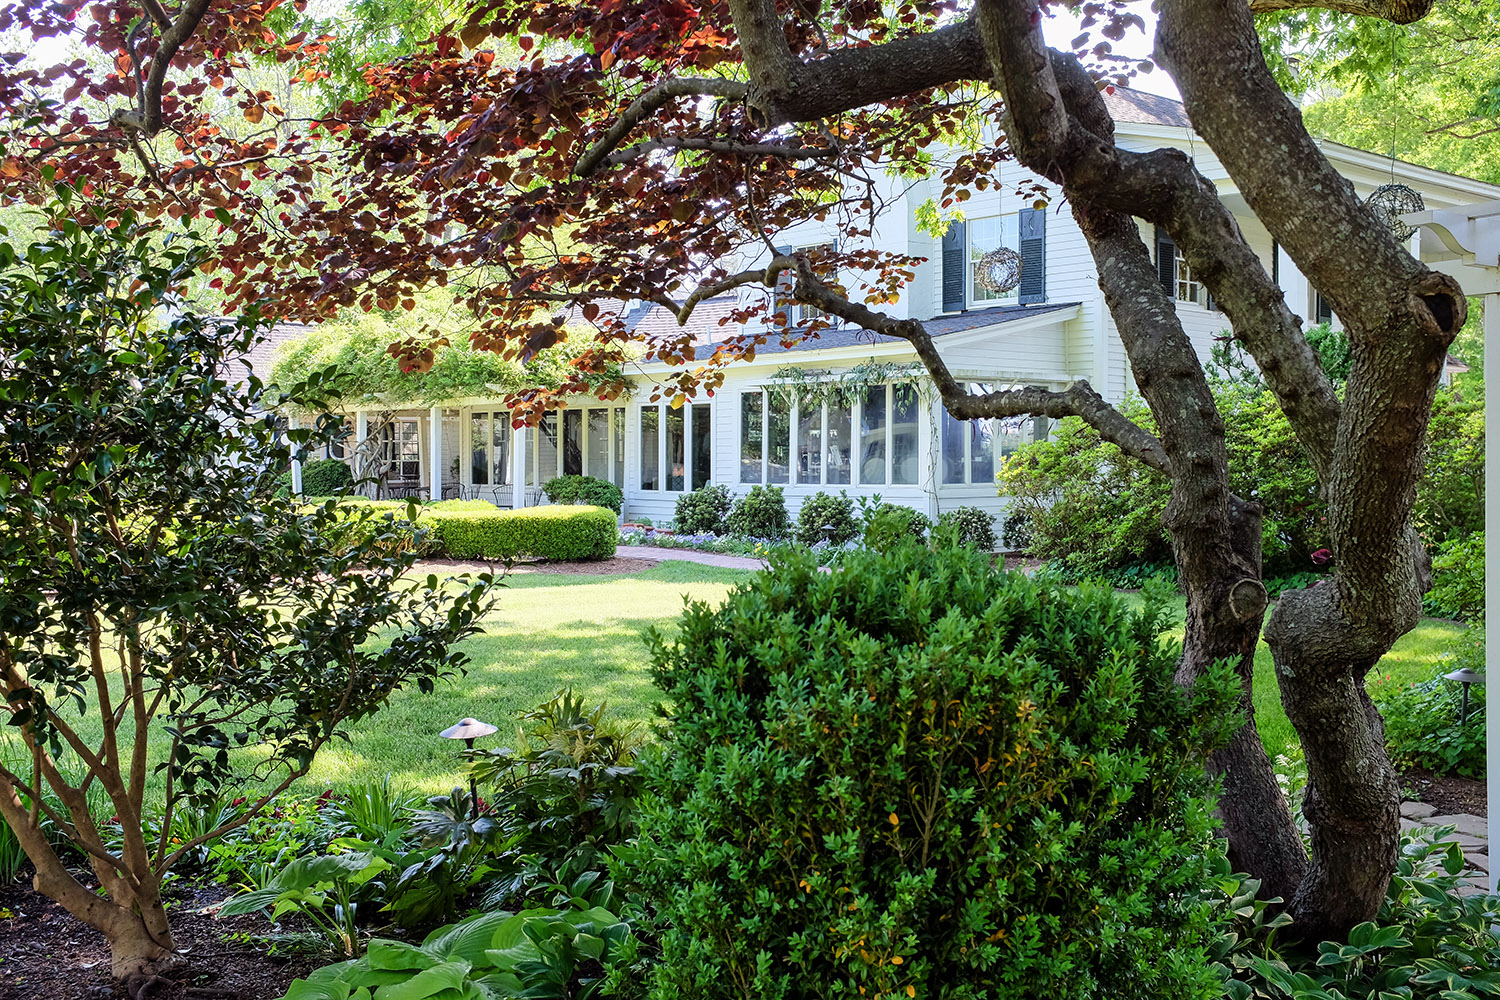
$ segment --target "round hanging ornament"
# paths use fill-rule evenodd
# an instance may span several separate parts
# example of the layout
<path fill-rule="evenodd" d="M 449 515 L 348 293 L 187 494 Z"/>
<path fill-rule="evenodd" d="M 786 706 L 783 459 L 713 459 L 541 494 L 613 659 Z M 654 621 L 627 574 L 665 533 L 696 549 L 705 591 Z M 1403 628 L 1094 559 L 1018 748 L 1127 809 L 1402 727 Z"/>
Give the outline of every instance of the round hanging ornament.
<path fill-rule="evenodd" d="M 1417 231 L 1401 219 L 1403 215 L 1423 211 L 1426 206 L 1420 193 L 1405 185 L 1397 183 L 1388 183 L 1375 189 L 1365 202 L 1399 242 L 1410 238 Z"/>
<path fill-rule="evenodd" d="M 1000 248 L 987 253 L 981 258 L 976 274 L 976 281 L 983 288 L 991 293 L 1002 294 L 1016 288 L 1020 282 L 1022 267 L 1022 258 L 1016 251 L 1006 248 Z"/>

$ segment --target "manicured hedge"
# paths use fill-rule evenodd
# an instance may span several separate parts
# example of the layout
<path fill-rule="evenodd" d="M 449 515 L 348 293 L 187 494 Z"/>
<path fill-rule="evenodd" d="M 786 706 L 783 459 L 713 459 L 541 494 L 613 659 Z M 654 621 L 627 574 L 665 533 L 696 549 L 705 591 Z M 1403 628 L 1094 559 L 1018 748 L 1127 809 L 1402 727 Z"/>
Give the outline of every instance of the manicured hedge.
<path fill-rule="evenodd" d="M 617 519 L 613 511 L 599 506 L 554 505 L 510 511 L 487 506 L 488 510 L 468 510 L 469 501 L 459 510 L 435 504 L 423 512 L 421 523 L 430 526 L 442 551 L 453 559 L 503 559 L 527 556 L 552 560 L 594 560 L 614 557 L 618 539 Z"/>

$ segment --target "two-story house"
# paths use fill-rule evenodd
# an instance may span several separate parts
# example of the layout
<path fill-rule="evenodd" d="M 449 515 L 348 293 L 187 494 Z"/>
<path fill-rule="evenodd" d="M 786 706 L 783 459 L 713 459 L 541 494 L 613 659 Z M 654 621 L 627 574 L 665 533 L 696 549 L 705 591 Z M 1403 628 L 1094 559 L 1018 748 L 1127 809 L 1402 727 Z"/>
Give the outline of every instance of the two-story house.
<path fill-rule="evenodd" d="M 638 391 L 627 401 L 572 400 L 533 428 L 515 431 L 500 399 L 458 398 L 427 409 L 390 411 L 379 400 L 352 405 L 358 449 L 386 448 L 395 467 L 425 495 L 480 497 L 507 507 L 542 503 L 539 485 L 558 474 L 580 473 L 607 479 L 623 487 L 627 518 L 669 519 L 682 492 L 720 482 L 739 494 L 760 483 L 784 486 L 793 514 L 804 497 L 823 490 L 886 498 L 935 515 L 960 505 L 976 505 L 1003 514 L 994 479 L 998 464 L 1022 443 L 1047 433 L 1046 421 L 1024 418 L 962 422 L 947 416 L 907 343 L 855 329 L 835 328 L 787 349 L 772 339 L 750 362 L 736 363 L 720 389 L 680 407 L 649 402 L 651 379 L 668 374 L 666 365 L 646 364 L 634 375 Z M 1059 193 L 1036 208 L 1036 194 L 1016 194 L 1023 168 L 1009 163 L 996 185 L 973 193 L 941 238 L 918 228 L 918 209 L 938 194 L 938 181 L 889 181 L 892 205 L 872 237 L 877 247 L 924 259 L 891 314 L 925 320 L 952 372 L 979 390 L 1018 384 L 1060 388 L 1085 377 L 1107 398 L 1117 401 L 1133 386 L 1124 351 L 1099 288 L 1092 256 Z M 1124 148 L 1180 147 L 1219 188 L 1293 309 L 1311 323 L 1338 319 L 1246 206 L 1212 152 L 1195 137 L 1181 104 L 1166 98 L 1119 88 L 1106 96 Z M 1417 190 L 1431 210 L 1500 198 L 1500 188 L 1327 142 L 1324 152 L 1364 197 L 1392 181 Z M 1142 230 L 1187 332 L 1204 358 L 1227 322 L 1165 234 Z M 702 302 L 693 320 L 702 359 L 730 332 L 719 322 L 737 302 L 728 297 Z M 980 261 L 1001 247 L 1017 251 L 1022 265 L 1017 286 L 995 293 L 981 281 Z M 787 249 L 817 247 L 831 234 L 810 223 L 781 234 Z M 628 316 L 643 332 L 676 324 L 661 307 L 640 307 Z M 1413 235 L 1412 252 L 1435 259 L 1445 253 L 1433 233 Z M 840 392 L 798 392 L 827 381 L 839 383 Z M 792 325 L 806 318 L 793 307 Z"/>

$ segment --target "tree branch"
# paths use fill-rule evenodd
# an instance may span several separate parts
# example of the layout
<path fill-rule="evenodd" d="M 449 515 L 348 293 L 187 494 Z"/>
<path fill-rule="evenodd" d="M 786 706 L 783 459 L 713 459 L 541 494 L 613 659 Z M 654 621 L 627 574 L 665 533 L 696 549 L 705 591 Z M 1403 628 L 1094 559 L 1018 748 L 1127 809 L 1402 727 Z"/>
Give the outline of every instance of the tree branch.
<path fill-rule="evenodd" d="M 1337 12 L 1372 17 L 1403 25 L 1412 23 L 1425 17 L 1433 7 L 1435 0 L 1250 0 L 1249 9 L 1254 14 L 1297 9 L 1324 9 Z"/>
<path fill-rule="evenodd" d="M 171 61 L 184 43 L 191 37 L 208 10 L 211 0 L 186 0 L 174 21 L 166 22 L 166 11 L 157 4 L 148 4 L 147 10 L 162 29 L 161 40 L 151 62 L 150 70 L 140 94 L 140 111 L 118 110 L 110 118 L 116 126 L 134 131 L 148 139 L 154 137 L 162 127 L 162 89 Z"/>
<path fill-rule="evenodd" d="M 664 81 L 644 92 L 633 101 L 601 138 L 580 157 L 573 171 L 580 177 L 588 177 L 603 165 L 608 155 L 616 149 L 639 123 L 666 105 L 682 97 L 713 96 L 731 100 L 742 100 L 747 92 L 746 84 L 737 81 L 719 78 L 683 78 Z"/>
<path fill-rule="evenodd" d="M 665 137 L 645 141 L 609 154 L 603 161 L 603 166 L 615 166 L 630 162 L 648 153 L 661 150 L 698 150 L 729 155 L 751 157 L 774 157 L 793 160 L 830 159 L 839 153 L 838 147 L 790 146 L 780 143 L 745 143 L 717 139 L 686 137 Z"/>

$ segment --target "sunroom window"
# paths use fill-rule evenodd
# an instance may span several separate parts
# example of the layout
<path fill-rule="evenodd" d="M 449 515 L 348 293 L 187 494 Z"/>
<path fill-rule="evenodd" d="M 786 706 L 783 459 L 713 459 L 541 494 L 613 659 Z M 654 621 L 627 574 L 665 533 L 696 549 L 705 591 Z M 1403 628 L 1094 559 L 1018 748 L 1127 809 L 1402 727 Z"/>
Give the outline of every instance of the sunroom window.
<path fill-rule="evenodd" d="M 1046 419 L 1027 416 L 958 420 L 944 409 L 941 436 L 942 464 L 942 484 L 947 485 L 976 485 L 993 486 L 1000 464 L 1023 444 L 1046 435 Z M 967 386 L 969 393 L 977 395 L 987 394 L 1001 387 L 986 383 L 971 383 Z"/>
<path fill-rule="evenodd" d="M 740 482 L 745 483 L 791 483 L 811 485 L 914 485 L 917 480 L 917 393 L 912 386 L 879 385 L 854 396 L 834 395 L 823 401 L 804 396 L 793 406 L 788 393 L 757 390 L 740 394 Z M 897 456 L 893 467 L 888 457 Z"/>

